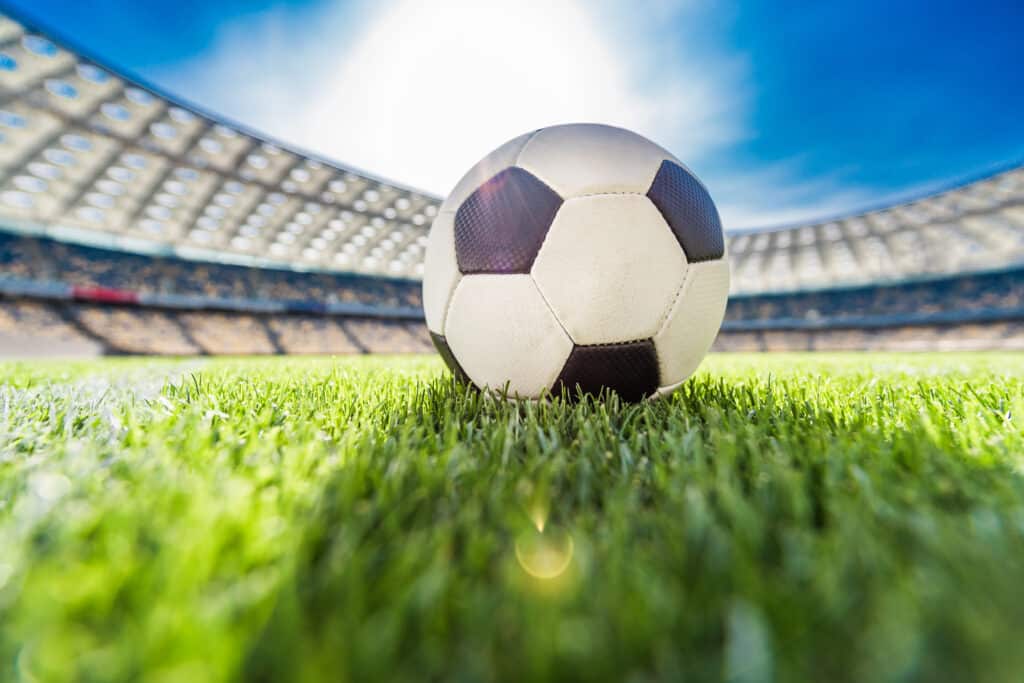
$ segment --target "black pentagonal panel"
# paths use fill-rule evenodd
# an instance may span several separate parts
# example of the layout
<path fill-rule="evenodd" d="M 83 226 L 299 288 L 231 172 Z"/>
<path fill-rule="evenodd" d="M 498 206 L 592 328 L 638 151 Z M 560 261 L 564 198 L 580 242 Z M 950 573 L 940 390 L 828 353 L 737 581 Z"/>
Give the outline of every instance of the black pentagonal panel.
<path fill-rule="evenodd" d="M 449 369 L 458 381 L 465 383 L 470 383 L 469 379 L 459 364 L 451 350 L 444 336 L 430 332 L 431 341 Z"/>
<path fill-rule="evenodd" d="M 465 200 L 456 212 L 454 234 L 458 266 L 462 273 L 528 273 L 551 224 L 562 202 L 560 196 L 544 183 L 523 169 L 512 167 L 502 171 L 482 184 Z"/>
<path fill-rule="evenodd" d="M 656 351 L 653 341 L 649 340 L 612 344 L 575 346 L 555 383 L 555 392 L 565 388 L 569 395 L 576 395 L 577 387 L 585 393 L 596 395 L 604 388 L 614 390 L 623 400 L 635 402 L 653 394 L 659 386 L 659 372 Z"/>
<path fill-rule="evenodd" d="M 722 258 L 724 251 L 723 231 L 717 210 L 708 192 L 692 174 L 678 164 L 664 160 L 647 195 L 656 206 L 668 223 L 691 263 Z"/>

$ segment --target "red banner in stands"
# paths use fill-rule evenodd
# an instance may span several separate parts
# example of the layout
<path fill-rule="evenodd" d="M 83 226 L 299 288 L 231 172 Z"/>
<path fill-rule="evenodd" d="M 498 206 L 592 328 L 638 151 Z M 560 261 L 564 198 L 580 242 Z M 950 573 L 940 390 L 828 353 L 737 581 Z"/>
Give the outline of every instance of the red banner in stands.
<path fill-rule="evenodd" d="M 138 294 L 132 291 L 109 288 L 97 287 L 79 287 L 77 286 L 72 288 L 72 297 L 79 300 L 94 301 L 108 303 L 138 303 Z"/>

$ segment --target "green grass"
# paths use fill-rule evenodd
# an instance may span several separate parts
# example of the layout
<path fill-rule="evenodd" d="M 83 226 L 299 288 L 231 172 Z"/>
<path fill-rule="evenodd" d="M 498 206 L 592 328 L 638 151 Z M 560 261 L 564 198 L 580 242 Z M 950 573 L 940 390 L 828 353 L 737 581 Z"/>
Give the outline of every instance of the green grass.
<path fill-rule="evenodd" d="M 638 406 L 609 402 L 511 404 L 455 387 L 432 358 L 0 364 L 0 681 L 409 681 L 444 680 L 1021 681 L 1024 673 L 1024 355 L 783 355 L 713 357 L 672 400 Z"/>

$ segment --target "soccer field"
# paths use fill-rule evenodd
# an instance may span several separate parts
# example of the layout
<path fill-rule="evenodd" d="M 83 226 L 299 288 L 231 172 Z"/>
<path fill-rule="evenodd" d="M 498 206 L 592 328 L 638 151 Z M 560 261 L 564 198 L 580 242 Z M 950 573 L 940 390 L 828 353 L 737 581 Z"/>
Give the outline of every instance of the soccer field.
<path fill-rule="evenodd" d="M 67 362 L 0 365 L 0 681 L 429 680 L 912 680 L 1019 681 L 1024 667 L 1024 431 L 1024 355 L 855 355 L 711 356 L 694 379 L 669 400 L 633 406 L 609 402 L 510 404 L 455 386 L 434 357 Z"/>

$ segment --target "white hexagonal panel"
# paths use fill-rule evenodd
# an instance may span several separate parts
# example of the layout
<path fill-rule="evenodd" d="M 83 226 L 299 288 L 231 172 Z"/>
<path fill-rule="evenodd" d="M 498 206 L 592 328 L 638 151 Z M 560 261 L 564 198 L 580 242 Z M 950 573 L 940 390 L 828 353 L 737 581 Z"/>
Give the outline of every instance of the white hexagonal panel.
<path fill-rule="evenodd" d="M 436 217 L 430 230 L 424 264 L 423 295 L 423 305 L 428 329 L 438 334 L 444 335 L 445 314 L 450 298 L 459 278 L 454 239 L 454 211 L 442 211 Z"/>
<path fill-rule="evenodd" d="M 532 131 L 507 142 L 491 152 L 470 169 L 460 180 L 441 206 L 440 211 L 449 210 L 453 212 L 457 211 L 459 206 L 483 183 L 504 169 L 514 166 L 521 151 L 536 131 Z"/>
<path fill-rule="evenodd" d="M 510 394 L 525 398 L 534 398 L 550 387 L 571 352 L 573 344 L 544 301 L 529 274 L 511 275 L 480 274 L 463 276 L 455 290 L 446 322 L 446 339 L 454 355 L 465 372 L 476 385 L 499 390 L 508 384 Z"/>
<path fill-rule="evenodd" d="M 663 327 L 654 337 L 660 368 L 662 385 L 667 387 L 681 383 L 694 372 L 710 348 L 721 326 L 727 302 L 729 286 L 729 265 L 726 259 L 689 264 L 686 281 L 682 293 L 673 306 Z"/>
<path fill-rule="evenodd" d="M 596 344 L 628 341 L 652 337 L 660 328 L 672 302 L 683 283 L 687 267 L 684 253 L 662 216 L 646 197 L 638 195 L 596 195 L 568 200 L 558 212 L 532 269 L 533 278 L 562 325 L 577 344 Z"/>
<path fill-rule="evenodd" d="M 516 164 L 538 177 L 566 199 L 588 194 L 614 192 L 632 192 L 643 194 L 647 192 L 663 160 L 675 158 L 668 152 L 648 139 L 625 129 L 597 124 L 570 124 L 542 129 L 530 139 L 520 154 Z"/>

